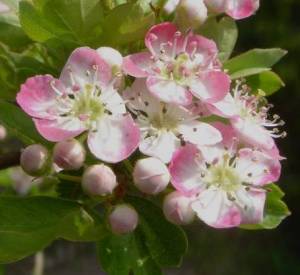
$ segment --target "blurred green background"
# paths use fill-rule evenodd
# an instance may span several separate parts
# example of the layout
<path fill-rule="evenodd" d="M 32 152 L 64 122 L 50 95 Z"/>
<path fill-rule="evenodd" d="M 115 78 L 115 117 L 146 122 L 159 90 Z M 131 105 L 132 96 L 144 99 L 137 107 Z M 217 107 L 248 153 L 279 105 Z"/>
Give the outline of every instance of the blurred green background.
<path fill-rule="evenodd" d="M 275 71 L 279 73 L 286 84 L 285 88 L 270 98 L 271 102 L 275 104 L 274 112 L 280 115 L 286 122 L 285 129 L 288 133 L 288 137 L 278 141 L 282 155 L 289 158 L 283 162 L 283 173 L 280 184 L 286 195 L 285 200 L 293 214 L 275 230 L 269 231 L 219 230 L 210 229 L 203 224 L 198 223 L 187 229 L 190 242 L 190 249 L 181 270 L 172 270 L 167 274 L 188 275 L 294 275 L 300 274 L 300 243 L 298 236 L 300 229 L 300 139 L 300 64 L 299 60 L 300 56 L 300 0 L 294 0 L 262 0 L 261 7 L 256 16 L 239 22 L 240 35 L 235 54 L 255 47 L 262 48 L 279 47 L 289 50 L 289 55 L 275 67 Z M 92 252 L 94 248 L 84 246 L 74 250 L 72 245 L 57 244 L 46 252 L 47 258 L 57 262 L 58 253 L 63 253 L 64 261 L 59 261 L 59 266 L 48 264 L 49 268 L 45 275 L 73 274 L 92 275 L 102 273 L 97 271 L 96 262 Z M 25 275 L 30 274 L 30 259 L 20 263 L 9 266 L 7 274 Z M 62 246 L 64 248 L 63 252 L 59 252 Z M 52 255 L 56 255 L 53 260 Z"/>

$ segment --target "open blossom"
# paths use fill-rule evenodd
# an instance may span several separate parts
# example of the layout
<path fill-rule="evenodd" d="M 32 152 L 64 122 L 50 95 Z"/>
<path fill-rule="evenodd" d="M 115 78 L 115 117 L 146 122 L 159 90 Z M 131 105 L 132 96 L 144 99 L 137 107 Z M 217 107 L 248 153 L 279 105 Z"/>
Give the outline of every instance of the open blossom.
<path fill-rule="evenodd" d="M 24 111 L 33 117 L 34 122 L 40 134 L 48 140 L 56 142 L 72 138 L 88 130 L 88 145 L 92 153 L 98 158 L 104 161 L 113 163 L 121 161 L 129 156 L 138 146 L 140 133 L 131 116 L 127 113 L 123 100 L 114 87 L 115 81 L 115 73 L 116 64 L 120 63 L 121 55 L 113 49 L 105 48 L 105 56 L 102 50 L 97 51 L 86 47 L 77 49 L 73 52 L 63 70 L 59 79 L 56 79 L 49 75 L 31 77 L 22 85 L 21 90 L 17 96 L 17 101 Z M 111 62 L 107 62 L 110 56 L 115 58 Z"/>
<path fill-rule="evenodd" d="M 218 130 L 206 123 L 198 121 L 200 117 L 197 113 L 193 112 L 193 108 L 188 109 L 182 106 L 171 104 L 162 103 L 148 91 L 145 80 L 141 79 L 136 79 L 131 88 L 124 91 L 123 96 L 128 102 L 128 107 L 136 118 L 136 121 L 140 128 L 141 134 L 141 140 L 139 148 L 143 154 L 161 159 L 164 162 L 169 162 L 173 154 L 180 146 L 186 142 L 194 144 L 200 147 L 205 146 L 214 145 L 222 140 L 221 135 Z"/>
<path fill-rule="evenodd" d="M 238 84 L 233 90 L 233 95 L 229 94 L 222 100 L 216 103 L 210 105 L 210 110 L 216 114 L 230 119 L 231 125 L 241 141 L 254 147 L 278 156 L 279 155 L 278 150 L 274 141 L 274 138 L 283 137 L 287 136 L 285 132 L 279 133 L 279 129 L 275 127 L 284 125 L 284 123 L 277 114 L 270 118 L 268 112 L 272 105 L 265 105 L 265 99 L 249 93 L 246 86 L 242 87 Z"/>
<path fill-rule="evenodd" d="M 125 57 L 123 65 L 124 71 L 128 74 L 137 78 L 146 78 L 146 82 L 150 93 L 162 101 L 185 106 L 191 104 L 194 95 L 204 102 L 216 102 L 224 98 L 229 91 L 230 79 L 225 73 L 221 71 L 220 64 L 217 58 L 218 51 L 216 45 L 213 41 L 198 35 L 195 35 L 191 32 L 184 34 L 178 31 L 176 26 L 172 23 L 166 22 L 152 27 L 146 35 L 145 41 L 148 51 L 134 54 Z"/>
<path fill-rule="evenodd" d="M 260 1 L 258 0 L 204 0 L 206 4 L 213 12 L 220 13 L 225 13 L 235 19 L 241 19 L 246 18 L 254 14 L 258 9 L 260 5 Z"/>
<path fill-rule="evenodd" d="M 213 227 L 220 228 L 225 228 L 238 226 L 241 224 L 247 224 L 258 223 L 262 221 L 265 201 L 266 197 L 266 191 L 263 187 L 267 184 L 278 180 L 281 169 L 280 162 L 261 152 L 247 148 L 241 149 L 234 154 L 224 148 L 221 155 L 212 162 L 208 162 L 194 145 L 188 145 L 178 150 L 175 154 L 170 165 L 171 179 L 172 183 L 177 190 L 188 196 L 197 196 L 191 206 L 201 220 Z"/>

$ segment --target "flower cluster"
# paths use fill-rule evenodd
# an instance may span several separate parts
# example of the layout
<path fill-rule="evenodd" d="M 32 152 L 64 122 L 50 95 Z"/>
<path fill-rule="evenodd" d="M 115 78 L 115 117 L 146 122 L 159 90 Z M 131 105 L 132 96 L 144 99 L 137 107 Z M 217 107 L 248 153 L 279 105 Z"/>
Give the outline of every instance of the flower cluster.
<path fill-rule="evenodd" d="M 178 224 L 190 223 L 196 216 L 211 227 L 222 228 L 235 227 L 244 224 L 254 224 L 262 222 L 267 189 L 265 185 L 278 181 L 281 171 L 281 157 L 275 143 L 274 138 L 286 136 L 277 127 L 284 124 L 277 116 L 269 117 L 270 106 L 262 96 L 254 93 L 241 81 L 232 83 L 218 58 L 218 50 L 215 42 L 190 31 L 180 32 L 174 24 L 166 22 L 154 26 L 147 32 L 145 40 L 147 50 L 124 57 L 117 51 L 111 48 L 100 48 L 96 50 L 86 47 L 76 49 L 71 55 L 58 79 L 48 75 L 31 77 L 22 86 L 17 98 L 18 103 L 24 111 L 32 117 L 38 131 L 46 139 L 56 143 L 51 158 L 41 145 L 33 145 L 24 151 L 21 159 L 23 169 L 32 176 L 44 174 L 49 168 L 49 158 L 55 163 L 55 171 L 84 169 L 81 188 L 90 196 L 112 196 L 120 186 L 120 178 L 113 164 L 122 162 L 129 163 L 134 152 L 135 165 L 131 172 L 134 185 L 141 192 L 149 195 L 166 194 L 163 205 L 163 210 L 168 220 Z M 137 212 L 128 204 L 119 204 L 112 210 L 109 220 L 113 231 L 120 234 L 130 232 L 136 228 L 138 221 Z M 258 1 L 229 1 L 204 1 L 211 10 L 227 13 L 235 18 L 247 17 L 258 8 Z M 81 142 L 86 139 L 89 150 L 101 163 L 86 167 L 85 160 L 88 153 Z M 130 84 L 124 89 L 126 75 Z M 173 188 L 165 191 L 170 181 Z"/>

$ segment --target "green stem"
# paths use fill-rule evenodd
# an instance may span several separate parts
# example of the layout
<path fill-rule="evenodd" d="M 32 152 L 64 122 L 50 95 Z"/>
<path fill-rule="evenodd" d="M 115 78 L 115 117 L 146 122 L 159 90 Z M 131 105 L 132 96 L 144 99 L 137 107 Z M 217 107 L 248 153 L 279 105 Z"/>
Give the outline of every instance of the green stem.
<path fill-rule="evenodd" d="M 56 175 L 59 176 L 57 177 L 63 180 L 71 181 L 73 182 L 80 183 L 82 182 L 82 178 L 77 176 L 73 176 L 64 174 L 60 174 Z"/>
<path fill-rule="evenodd" d="M 128 160 L 124 160 L 123 163 L 126 169 L 130 175 L 132 174 L 133 170 L 133 166 L 131 162 L 127 159 Z"/>

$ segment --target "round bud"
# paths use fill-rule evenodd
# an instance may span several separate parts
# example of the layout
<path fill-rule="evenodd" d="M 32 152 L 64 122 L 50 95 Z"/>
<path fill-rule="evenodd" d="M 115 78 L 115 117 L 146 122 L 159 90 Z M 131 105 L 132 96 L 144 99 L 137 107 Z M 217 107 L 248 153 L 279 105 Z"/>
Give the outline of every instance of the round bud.
<path fill-rule="evenodd" d="M 53 155 L 53 160 L 56 165 L 65 170 L 76 170 L 80 169 L 83 165 L 86 157 L 86 153 L 84 148 L 80 142 L 75 139 L 70 139 L 72 140 L 68 140 L 57 143 L 54 148 Z"/>
<path fill-rule="evenodd" d="M 175 224 L 181 225 L 185 225 L 190 223 L 194 220 L 195 214 L 195 213 L 191 207 L 191 198 L 183 196 L 182 194 L 176 191 L 175 191 L 166 196 L 164 200 L 163 206 L 163 210 L 164 214 L 169 221 Z"/>
<path fill-rule="evenodd" d="M 134 182 L 136 186 L 141 192 L 154 195 L 159 193 L 163 191 L 167 186 L 170 180 L 170 175 L 168 169 L 164 163 L 160 160 L 156 158 L 150 157 L 151 158 L 140 159 L 136 164 L 134 168 L 133 175 Z"/>
<path fill-rule="evenodd" d="M 21 166 L 26 173 L 32 176 L 40 176 L 44 174 L 47 170 L 49 167 L 49 154 L 47 149 L 43 146 L 38 144 L 28 146 L 21 154 L 20 162 Z"/>
<path fill-rule="evenodd" d="M 121 204 L 121 205 L 116 206 L 112 212 L 110 213 L 109 220 L 112 232 L 116 234 L 126 234 L 134 231 L 136 228 L 138 224 L 138 214 L 134 208 L 130 206 L 125 204 Z"/>
<path fill-rule="evenodd" d="M 85 192 L 90 195 L 96 196 L 99 195 L 101 196 L 111 194 L 118 184 L 117 181 L 116 176 L 110 167 L 109 167 L 105 165 L 102 164 L 98 165 L 94 165 L 88 168 L 83 175 L 82 183 L 82 187 Z"/>
<path fill-rule="evenodd" d="M 199 27 L 206 21 L 208 14 L 208 12 L 206 6 L 203 1 L 204 0 L 181 0 L 177 8 L 176 15 L 176 21 L 180 27 L 181 29 L 186 30 L 190 28 L 195 29 Z"/>
<path fill-rule="evenodd" d="M 5 139 L 7 136 L 7 132 L 4 126 L 0 125 L 0 141 L 6 140 Z"/>

